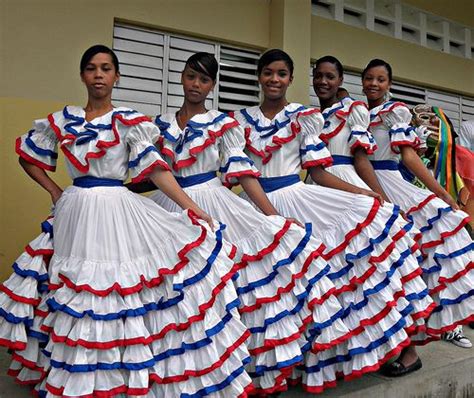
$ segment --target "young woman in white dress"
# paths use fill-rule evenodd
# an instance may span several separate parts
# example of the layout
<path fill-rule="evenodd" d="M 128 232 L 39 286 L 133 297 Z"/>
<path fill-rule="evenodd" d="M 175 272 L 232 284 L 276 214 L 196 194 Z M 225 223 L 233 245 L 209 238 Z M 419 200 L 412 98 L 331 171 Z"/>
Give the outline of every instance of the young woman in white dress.
<path fill-rule="evenodd" d="M 246 344 L 249 332 L 241 322 L 237 307 L 239 303 L 232 281 L 238 269 L 228 255 L 232 247 L 210 228 L 213 222 L 181 189 L 152 143 L 159 131 L 147 117 L 127 108 L 114 108 L 111 102 L 112 87 L 119 77 L 119 65 L 116 55 L 105 46 L 97 45 L 85 51 L 80 64 L 81 78 L 88 92 L 86 108 L 68 106 L 42 120 L 35 121 L 33 130 L 17 139 L 16 149 L 25 172 L 49 192 L 55 205 L 54 242 L 51 247 L 51 225 L 46 223 L 44 235 L 14 265 L 14 274 L 1 286 L 0 305 L 0 342 L 13 350 L 13 361 L 9 371 L 19 383 L 32 385 L 38 395 L 51 397 L 134 396 L 160 397 L 246 396 L 252 385 L 245 368 L 250 359 Z M 129 172 L 134 180 L 149 178 L 186 211 L 170 214 L 150 200 L 131 192 L 122 185 Z M 65 155 L 69 174 L 75 183 L 63 191 L 46 173 L 55 169 L 58 145 Z"/>
<path fill-rule="evenodd" d="M 282 215 L 313 223 L 313 234 L 326 245 L 325 256 L 331 266 L 330 278 L 335 283 L 339 300 L 344 308 L 344 321 L 351 329 L 361 331 L 345 344 L 340 344 L 332 351 L 320 353 L 309 352 L 301 369 L 304 387 L 310 392 L 318 392 L 326 387 L 335 385 L 337 376 L 342 376 L 347 380 L 378 369 L 382 363 L 400 352 L 402 348 L 410 343 L 409 333 L 416 329 L 414 302 L 429 313 L 431 300 L 425 293 L 426 286 L 419 276 L 420 270 L 415 260 L 410 261 L 412 241 L 406 233 L 405 222 L 400 222 L 397 211 L 391 206 L 382 206 L 379 195 L 341 180 L 324 170 L 332 163 L 331 155 L 319 137 L 324 123 L 323 118 L 318 110 L 286 101 L 286 92 L 293 79 L 293 61 L 284 51 L 274 49 L 267 52 L 259 59 L 258 76 L 264 98 L 262 104 L 236 112 L 235 117 L 245 129 L 246 152 L 262 175 L 259 179 L 272 204 Z M 300 173 L 305 168 L 318 185 L 307 185 L 300 181 Z M 416 293 L 412 298 L 407 295 L 406 290 Z"/>
<path fill-rule="evenodd" d="M 286 389 L 286 380 L 291 374 L 294 367 L 302 361 L 304 352 L 311 349 L 317 352 L 326 350 L 351 337 L 351 332 L 341 321 L 342 309 L 334 295 L 335 287 L 326 276 L 331 269 L 321 255 L 324 248 L 321 241 L 311 237 L 311 225 L 301 226 L 292 220 L 281 217 L 266 196 L 257 180 L 259 173 L 244 152 L 245 143 L 243 131 L 236 121 L 222 112 L 206 109 L 205 100 L 217 81 L 218 63 L 212 54 L 200 52 L 193 55 L 187 60 L 181 78 L 184 94 L 184 102 L 178 112 L 159 115 L 155 121 L 161 132 L 158 142 L 158 148 L 171 167 L 178 182 L 192 199 L 214 218 L 226 225 L 221 235 L 235 246 L 234 259 L 240 270 L 235 282 L 241 303 L 239 308 L 243 321 L 252 334 L 247 344 L 253 359 L 247 368 L 254 381 L 255 394 L 272 394 Z M 170 212 L 178 210 L 178 206 L 160 190 L 149 197 Z M 262 211 L 257 211 L 253 206 L 225 187 L 240 184 Z"/>
<path fill-rule="evenodd" d="M 412 116 L 407 106 L 401 102 L 387 101 L 386 97 L 392 83 L 392 69 L 388 63 L 379 59 L 373 59 L 367 66 L 362 75 L 363 90 L 367 98 L 370 111 L 370 131 L 377 145 L 377 149 L 368 157 L 364 151 L 360 151 L 361 164 L 357 171 L 366 184 L 395 204 L 399 205 L 420 232 L 418 237 L 421 254 L 420 263 L 423 270 L 423 277 L 437 306 L 428 320 L 426 330 L 414 338 L 416 343 L 421 344 L 440 338 L 442 333 L 452 330 L 459 324 L 466 323 L 474 318 L 474 244 L 464 226 L 468 223 L 468 215 L 461 211 L 451 196 L 438 183 L 415 152 L 421 142 L 410 124 Z M 386 374 L 397 376 L 419 367 L 420 363 L 414 348 L 410 347 L 404 351 L 399 359 L 386 369 Z M 400 161 L 429 188 L 421 189 L 405 180 L 399 170 Z"/>

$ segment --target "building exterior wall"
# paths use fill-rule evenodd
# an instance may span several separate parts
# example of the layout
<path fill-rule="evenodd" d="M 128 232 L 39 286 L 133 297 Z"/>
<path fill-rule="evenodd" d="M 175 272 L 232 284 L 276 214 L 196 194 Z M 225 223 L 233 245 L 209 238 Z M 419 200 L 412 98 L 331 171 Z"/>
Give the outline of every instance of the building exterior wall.
<path fill-rule="evenodd" d="M 313 15 L 311 27 L 311 58 L 315 59 L 328 54 L 336 56 L 344 65 L 350 69 L 361 71 L 372 58 L 382 58 L 391 64 L 395 79 L 452 92 L 473 96 L 474 92 L 474 61 L 456 56 L 447 54 L 404 41 L 386 36 L 378 33 L 322 18 Z"/>
<path fill-rule="evenodd" d="M 311 0 L 86 0 L 0 0 L 0 158 L 3 164 L 0 170 L 0 223 L 2 227 L 0 243 L 0 281 L 10 274 L 9 267 L 27 243 L 39 233 L 39 224 L 48 215 L 51 205 L 49 196 L 22 172 L 13 149 L 15 137 L 31 128 L 32 121 L 59 109 L 66 104 L 84 104 L 86 97 L 79 75 L 79 59 L 85 49 L 96 42 L 112 46 L 114 21 L 128 22 L 147 27 L 263 50 L 272 47 L 279 47 L 289 52 L 295 61 L 295 80 L 289 92 L 289 100 L 308 103 L 308 69 L 310 60 L 325 54 L 332 54 L 340 58 L 350 68 L 360 70 L 372 56 L 382 57 L 392 63 L 397 77 L 404 80 L 474 96 L 474 61 L 443 54 L 371 32 L 358 29 L 311 15 Z M 432 13 L 446 12 L 446 17 L 468 24 L 466 10 L 452 4 L 458 1 L 446 2 L 417 1 L 413 0 L 409 4 L 430 10 L 434 2 Z M 64 188 L 69 183 L 62 158 L 53 177 Z M 459 1 L 466 6 L 469 2 Z"/>

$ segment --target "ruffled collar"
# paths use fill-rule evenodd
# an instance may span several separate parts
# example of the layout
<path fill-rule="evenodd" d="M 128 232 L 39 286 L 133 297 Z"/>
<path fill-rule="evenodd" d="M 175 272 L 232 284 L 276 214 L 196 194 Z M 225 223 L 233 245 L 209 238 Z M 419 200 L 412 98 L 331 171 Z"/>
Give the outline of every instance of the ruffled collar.
<path fill-rule="evenodd" d="M 175 170 L 192 165 L 196 160 L 196 155 L 204 150 L 215 142 L 217 138 L 221 136 L 228 130 L 234 127 L 238 126 L 238 122 L 226 114 L 216 110 L 211 110 L 205 113 L 193 116 L 187 123 L 184 129 L 181 129 L 178 124 L 175 113 L 171 113 L 159 115 L 155 118 L 155 123 L 160 130 L 160 137 L 158 144 L 163 155 L 171 158 Z"/>
<path fill-rule="evenodd" d="M 370 126 L 378 125 L 378 124 L 382 123 L 382 119 L 381 116 L 392 111 L 395 108 L 401 106 L 406 106 L 403 102 L 395 101 L 387 101 L 382 104 L 378 106 L 371 109 L 370 112 Z"/>
<path fill-rule="evenodd" d="M 335 103 L 330 107 L 323 110 L 322 114 L 326 122 L 333 114 L 334 114 L 341 110 L 345 110 L 343 109 L 351 106 L 350 105 L 355 101 L 350 97 L 345 97 L 339 101 Z"/>
<path fill-rule="evenodd" d="M 265 117 L 259 106 L 256 106 L 240 110 L 241 113 L 249 125 L 251 125 L 256 132 L 258 132 L 261 138 L 267 138 L 277 133 L 281 129 L 286 127 L 298 113 L 302 112 L 309 109 L 303 105 L 296 103 L 292 103 L 287 105 L 271 120 Z"/>
<path fill-rule="evenodd" d="M 91 121 L 86 121 L 85 116 L 85 112 L 83 108 L 75 106 L 66 106 L 62 111 L 64 120 L 69 122 L 63 123 L 63 129 L 68 133 L 73 136 L 76 145 L 81 145 L 98 138 L 101 132 L 108 130 L 112 130 L 112 121 L 116 115 L 130 115 L 137 114 L 138 112 L 124 107 L 116 108 L 105 114 L 95 118 Z"/>
<path fill-rule="evenodd" d="M 123 107 L 115 108 L 109 112 L 96 118 L 89 122 L 85 120 L 85 112 L 83 108 L 75 106 L 66 106 L 63 110 L 49 115 L 48 120 L 60 143 L 63 151 L 72 164 L 82 173 L 87 173 L 89 169 L 89 160 L 92 158 L 99 158 L 106 154 L 107 149 L 120 144 L 120 136 L 116 127 L 116 121 L 118 120 L 124 125 L 131 126 L 150 120 L 149 118 L 131 109 Z"/>
<path fill-rule="evenodd" d="M 271 120 L 265 117 L 258 106 L 245 109 L 239 111 L 240 116 L 239 120 L 243 119 L 246 143 L 246 148 L 253 154 L 261 158 L 264 165 L 268 163 L 272 157 L 272 153 L 278 150 L 284 145 L 294 140 L 301 131 L 301 126 L 298 120 L 299 118 L 311 115 L 320 112 L 314 108 L 309 108 L 297 103 L 293 103 L 288 105 Z"/>

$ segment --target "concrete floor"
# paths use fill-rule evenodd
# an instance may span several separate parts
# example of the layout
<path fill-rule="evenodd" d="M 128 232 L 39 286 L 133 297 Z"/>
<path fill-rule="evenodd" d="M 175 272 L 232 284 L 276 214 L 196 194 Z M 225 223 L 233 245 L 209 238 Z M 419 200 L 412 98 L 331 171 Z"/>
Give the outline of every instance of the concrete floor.
<path fill-rule="evenodd" d="M 451 398 L 474 398 L 474 348 L 468 349 L 459 348 L 450 343 L 442 342 L 437 342 L 418 349 L 423 362 L 423 368 L 417 372 L 399 379 L 389 379 L 377 373 L 371 374 L 347 383 L 340 382 L 337 388 L 327 390 L 325 393 L 319 395 L 320 398 Z M 6 350 L 0 349 L 0 398 L 24 398 L 31 397 L 28 388 L 16 385 L 11 377 L 6 375 L 10 360 Z M 306 398 L 313 395 L 302 392 L 300 388 L 294 387 L 280 396 L 282 398 Z M 474 330 L 465 327 L 464 332 L 474 343 Z"/>

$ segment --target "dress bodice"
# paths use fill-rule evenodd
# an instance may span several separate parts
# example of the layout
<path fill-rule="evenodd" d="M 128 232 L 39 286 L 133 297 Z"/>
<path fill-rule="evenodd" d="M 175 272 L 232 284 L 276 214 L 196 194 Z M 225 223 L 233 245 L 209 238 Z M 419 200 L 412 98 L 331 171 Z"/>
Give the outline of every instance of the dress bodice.
<path fill-rule="evenodd" d="M 293 103 L 288 105 L 271 120 L 265 117 L 258 106 L 241 110 L 235 113 L 235 117 L 244 128 L 246 144 L 246 152 L 264 177 L 275 177 L 300 173 L 302 169 L 320 165 L 329 166 L 332 161 L 331 155 L 319 137 L 324 121 L 320 112 L 316 109 L 306 107 L 300 104 Z"/>
<path fill-rule="evenodd" d="M 377 144 L 378 148 L 371 157 L 371 160 L 379 161 L 384 160 L 399 161 L 400 155 L 400 146 L 410 146 L 414 148 L 418 148 L 421 142 L 413 127 L 410 124 L 412 116 L 407 106 L 400 102 L 388 101 L 381 105 L 370 110 L 370 123 L 369 128 Z"/>
<path fill-rule="evenodd" d="M 157 143 L 159 149 L 177 177 L 185 177 L 212 172 L 220 172 L 224 184 L 235 185 L 239 176 L 246 175 L 258 176 L 259 174 L 255 168 L 251 159 L 244 153 L 245 141 L 243 130 L 237 121 L 226 114 L 216 110 L 211 110 L 203 114 L 196 115 L 189 120 L 184 129 L 179 128 L 175 113 L 162 114 L 156 117 L 155 122 L 161 132 Z"/>
<path fill-rule="evenodd" d="M 353 151 L 359 147 L 364 148 L 368 153 L 372 153 L 376 148 L 375 141 L 372 135 L 368 130 L 370 121 L 369 112 L 365 103 L 361 101 L 356 101 L 349 97 L 346 97 L 329 108 L 325 109 L 322 114 L 324 118 L 324 126 L 320 137 L 326 144 L 331 154 L 341 156 L 352 156 Z"/>
<path fill-rule="evenodd" d="M 68 172 L 72 179 L 85 176 L 120 180 L 126 180 L 130 171 L 132 178 L 136 181 L 142 179 L 156 166 L 168 168 L 152 143 L 160 133 L 149 118 L 133 110 L 124 107 L 116 108 L 109 112 L 90 121 L 86 121 L 85 112 L 82 108 L 73 106 L 66 106 L 63 110 L 49 115 L 47 119 L 36 120 L 32 130 L 17 139 L 17 153 L 30 162 L 46 170 L 55 171 L 59 147 L 65 155 Z"/>

